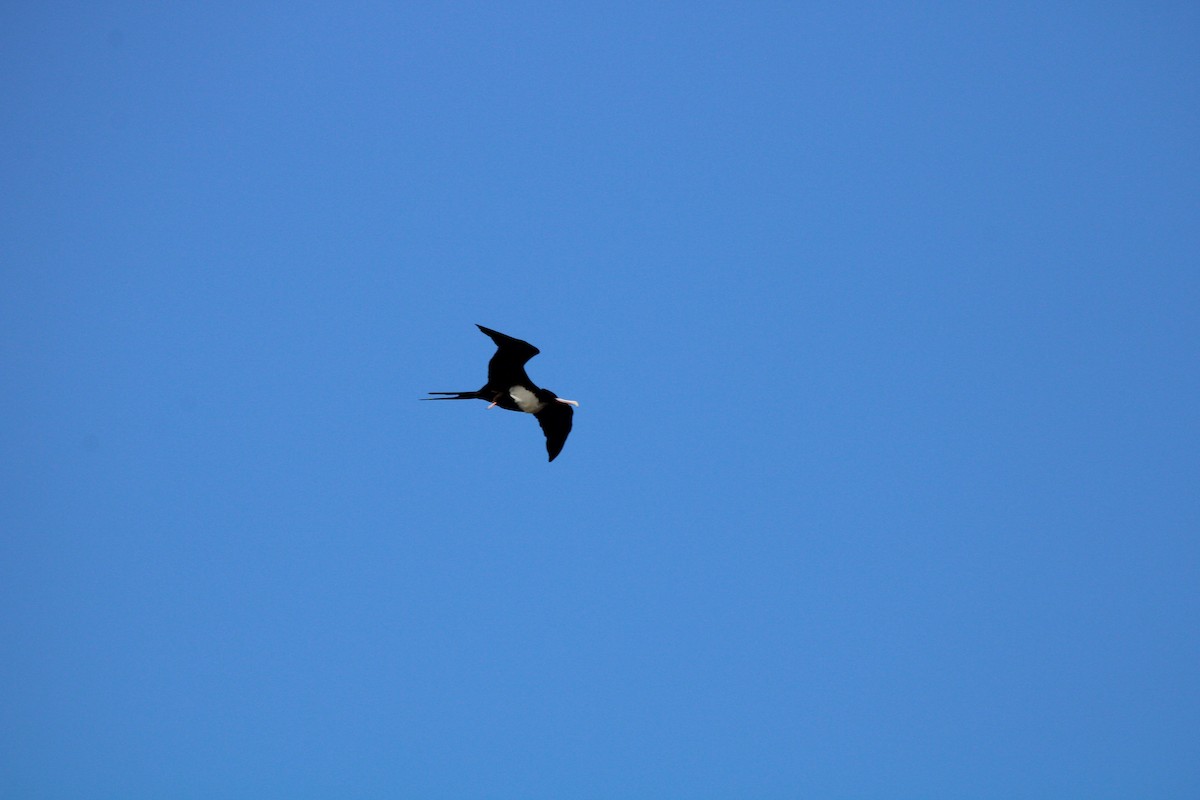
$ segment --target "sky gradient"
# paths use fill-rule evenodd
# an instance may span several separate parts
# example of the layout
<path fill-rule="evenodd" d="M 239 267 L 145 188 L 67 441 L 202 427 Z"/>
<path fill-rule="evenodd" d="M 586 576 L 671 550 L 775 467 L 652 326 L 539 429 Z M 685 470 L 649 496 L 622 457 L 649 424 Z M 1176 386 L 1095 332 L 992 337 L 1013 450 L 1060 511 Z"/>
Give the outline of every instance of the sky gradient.
<path fill-rule="evenodd" d="M 1200 149 L 1200 12 L 1194 4 L 663 4 L 128 3 L 12 5 L 0 30 L 0 370 L 0 796 L 16 798 L 639 798 L 1194 798 L 1200 786 Z M 478 389 L 493 347 L 475 322 L 536 344 L 531 379 L 580 403 L 571 439 L 552 465 L 534 419 L 475 403 L 417 403 L 426 391 Z"/>

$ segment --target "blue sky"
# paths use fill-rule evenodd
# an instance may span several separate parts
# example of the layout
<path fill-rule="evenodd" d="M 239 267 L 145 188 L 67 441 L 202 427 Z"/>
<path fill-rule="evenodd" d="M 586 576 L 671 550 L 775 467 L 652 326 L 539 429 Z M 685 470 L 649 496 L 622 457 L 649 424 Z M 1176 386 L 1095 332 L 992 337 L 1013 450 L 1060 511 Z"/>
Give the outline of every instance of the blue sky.
<path fill-rule="evenodd" d="M 1200 417 L 1200 162 L 1200 12 L 1190 3 L 996 4 L 147 4 L 13 5 L 0 28 L 0 262 L 0 648 L 0 793 L 9 798 L 472 797 L 1185 798 L 1200 788 Z M 479 403 L 417 403 L 425 391 L 478 389 L 493 347 L 476 322 L 537 344 L 532 379 L 581 405 L 563 455 L 549 465 L 535 421 Z"/>

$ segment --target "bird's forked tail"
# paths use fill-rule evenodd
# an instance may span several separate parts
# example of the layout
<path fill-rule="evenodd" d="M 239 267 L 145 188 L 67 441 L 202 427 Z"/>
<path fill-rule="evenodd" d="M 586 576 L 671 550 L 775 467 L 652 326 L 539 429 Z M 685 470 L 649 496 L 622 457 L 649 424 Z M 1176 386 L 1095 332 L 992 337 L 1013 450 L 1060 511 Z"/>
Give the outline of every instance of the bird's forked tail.
<path fill-rule="evenodd" d="M 430 395 L 442 395 L 433 397 L 419 398 L 423 400 L 454 400 L 477 399 L 486 399 L 477 391 L 471 391 L 469 392 L 429 392 Z"/>

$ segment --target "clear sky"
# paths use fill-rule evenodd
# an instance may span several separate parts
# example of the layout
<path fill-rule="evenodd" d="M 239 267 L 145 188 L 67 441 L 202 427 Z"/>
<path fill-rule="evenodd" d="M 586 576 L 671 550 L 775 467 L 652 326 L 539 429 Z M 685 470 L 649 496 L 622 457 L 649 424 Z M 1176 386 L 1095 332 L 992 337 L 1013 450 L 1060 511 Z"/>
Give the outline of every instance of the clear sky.
<path fill-rule="evenodd" d="M 1196 3 L 29 3 L 8 3 L 0 30 L 0 788 L 3 798 L 1196 798 L 1200 781 L 1200 17 Z M 535 420 L 476 402 L 417 403 L 425 391 L 478 389 L 493 348 L 478 322 L 539 346 L 533 380 L 581 404 L 563 455 L 549 465 Z"/>

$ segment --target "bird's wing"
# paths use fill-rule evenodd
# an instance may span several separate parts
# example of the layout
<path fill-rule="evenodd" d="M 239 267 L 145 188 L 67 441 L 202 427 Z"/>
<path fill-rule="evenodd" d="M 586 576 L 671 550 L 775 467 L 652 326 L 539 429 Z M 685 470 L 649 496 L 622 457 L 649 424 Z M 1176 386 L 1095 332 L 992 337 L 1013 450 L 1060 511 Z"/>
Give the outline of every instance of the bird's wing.
<path fill-rule="evenodd" d="M 518 385 L 533 386 L 523 368 L 527 361 L 540 352 L 537 348 L 525 341 L 511 337 L 480 325 L 476 325 L 480 330 L 491 338 L 497 346 L 497 350 L 489 362 L 488 369 L 488 385 L 497 388 Z"/>
<path fill-rule="evenodd" d="M 546 446 L 549 457 L 548 461 L 553 461 L 561 451 L 572 428 L 573 416 L 574 411 L 571 405 L 558 402 L 548 402 L 544 408 L 535 415 L 546 437 Z"/>

